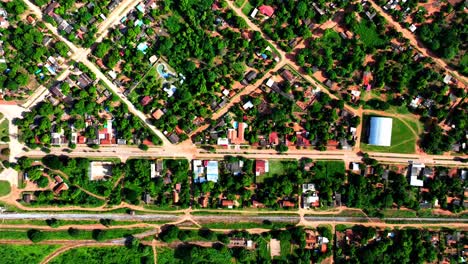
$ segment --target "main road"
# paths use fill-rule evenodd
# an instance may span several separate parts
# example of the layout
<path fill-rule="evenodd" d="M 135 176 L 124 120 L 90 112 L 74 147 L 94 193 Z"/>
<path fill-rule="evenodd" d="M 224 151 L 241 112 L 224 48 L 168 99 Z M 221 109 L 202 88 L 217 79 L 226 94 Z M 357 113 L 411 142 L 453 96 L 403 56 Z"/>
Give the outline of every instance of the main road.
<path fill-rule="evenodd" d="M 111 213 L 4 213 L 0 214 L 0 219 L 7 220 L 44 220 L 54 218 L 60 220 L 99 220 L 104 218 L 119 221 L 161 221 L 174 222 L 181 218 L 181 216 L 169 212 L 165 214 L 141 214 L 135 215 Z M 335 216 L 304 216 L 305 220 L 310 223 L 314 222 L 327 223 L 371 223 L 378 224 L 386 221 L 395 222 L 403 222 L 420 224 L 421 223 L 457 223 L 468 229 L 468 218 L 382 218 L 357 217 Z M 247 214 L 239 215 L 221 215 L 196 215 L 192 216 L 193 220 L 200 223 L 221 222 L 227 223 L 244 222 L 260 222 L 267 220 L 274 222 L 288 222 L 292 224 L 296 224 L 300 221 L 300 216 L 286 215 L 251 215 Z"/>

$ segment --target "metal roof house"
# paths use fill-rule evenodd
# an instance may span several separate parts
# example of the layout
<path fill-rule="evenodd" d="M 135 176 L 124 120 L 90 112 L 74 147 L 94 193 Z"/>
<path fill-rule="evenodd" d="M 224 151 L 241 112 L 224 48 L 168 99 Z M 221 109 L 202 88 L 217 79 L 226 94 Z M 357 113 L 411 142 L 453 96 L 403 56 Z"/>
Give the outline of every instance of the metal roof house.
<path fill-rule="evenodd" d="M 382 146 L 389 146 L 391 145 L 392 123 L 392 118 L 378 117 L 371 117 L 370 122 L 370 130 L 368 143 L 371 145 Z"/>

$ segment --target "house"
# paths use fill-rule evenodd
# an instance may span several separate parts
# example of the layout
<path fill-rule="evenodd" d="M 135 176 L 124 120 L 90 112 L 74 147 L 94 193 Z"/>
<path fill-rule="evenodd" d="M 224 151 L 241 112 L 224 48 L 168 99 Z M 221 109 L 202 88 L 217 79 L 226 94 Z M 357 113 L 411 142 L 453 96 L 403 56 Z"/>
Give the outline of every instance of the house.
<path fill-rule="evenodd" d="M 59 5 L 59 3 L 57 2 L 53 2 L 51 3 L 45 8 L 44 13 L 49 16 L 52 17 L 55 15 L 54 11 Z"/>
<path fill-rule="evenodd" d="M 150 194 L 145 192 L 143 195 L 143 200 L 145 204 L 147 204 L 151 203 L 151 198 Z"/>
<path fill-rule="evenodd" d="M 302 203 L 302 208 L 307 209 L 311 207 L 319 207 L 320 205 L 320 200 L 317 192 L 315 188 L 315 184 L 307 183 L 309 184 L 303 184 L 302 187 L 302 198 L 303 196 Z"/>
<path fill-rule="evenodd" d="M 142 106 L 145 106 L 149 104 L 152 100 L 153 99 L 149 96 L 144 96 L 141 100 L 140 102 Z"/>
<path fill-rule="evenodd" d="M 411 161 L 409 161 L 408 172 L 410 179 L 410 185 L 416 187 L 423 187 L 424 182 L 422 181 L 424 180 L 420 179 L 420 176 L 425 167 L 425 165 L 421 163 L 414 163 Z"/>
<path fill-rule="evenodd" d="M 64 182 L 62 182 L 58 184 L 54 187 L 54 194 L 57 195 L 62 191 L 64 190 L 68 190 L 69 189 L 68 185 Z"/>
<path fill-rule="evenodd" d="M 257 72 L 256 72 L 253 70 L 252 70 L 247 73 L 242 81 L 243 86 L 244 85 L 247 85 L 253 81 L 257 76 Z"/>
<path fill-rule="evenodd" d="M 151 173 L 150 172 L 151 178 L 161 177 L 163 172 L 163 160 L 161 159 L 159 159 L 155 162 L 157 163 L 151 163 L 150 167 Z"/>
<path fill-rule="evenodd" d="M 157 109 L 157 110 L 153 112 L 152 117 L 156 119 L 157 120 L 159 120 L 164 114 L 164 113 L 161 109 Z"/>
<path fill-rule="evenodd" d="M 316 248 L 317 244 L 317 238 L 319 235 L 320 234 L 316 231 L 308 229 L 306 229 L 305 231 L 304 229 L 305 235 L 305 241 L 306 243 L 305 248 L 308 249 L 312 249 Z"/>
<path fill-rule="evenodd" d="M 281 72 L 281 76 L 290 83 L 293 83 L 295 81 L 295 77 L 289 70 L 285 69 Z"/>
<path fill-rule="evenodd" d="M 230 162 L 226 164 L 226 169 L 230 171 L 234 176 L 237 176 L 241 174 L 244 163 L 242 160 L 238 160 L 236 161 Z"/>
<path fill-rule="evenodd" d="M 249 101 L 243 105 L 243 109 L 246 110 L 251 109 L 249 108 L 253 108 L 254 105 L 253 104 L 251 101 Z"/>
<path fill-rule="evenodd" d="M 256 160 L 255 165 L 255 175 L 258 176 L 262 175 L 269 172 L 269 164 L 268 160 Z"/>
<path fill-rule="evenodd" d="M 58 82 L 57 84 L 52 86 L 49 90 L 54 96 L 60 99 L 63 99 L 65 97 L 61 91 L 59 87 L 60 85 Z"/>
<path fill-rule="evenodd" d="M 451 75 L 447 74 L 444 76 L 443 82 L 446 84 L 449 84 L 450 83 L 452 79 Z"/>
<path fill-rule="evenodd" d="M 275 146 L 279 144 L 279 140 L 278 133 L 276 132 L 271 132 L 269 136 L 269 144 L 273 146 Z"/>
<path fill-rule="evenodd" d="M 93 80 L 86 74 L 82 74 L 78 77 L 77 82 L 79 87 L 83 89 L 87 87 L 93 83 Z"/>
<path fill-rule="evenodd" d="M 30 15 L 27 16 L 27 21 L 31 24 L 33 24 L 37 21 Z"/>
<path fill-rule="evenodd" d="M 287 200 L 284 200 L 280 201 L 280 203 L 281 207 L 286 208 L 291 208 L 295 207 L 295 203 Z"/>
<path fill-rule="evenodd" d="M 250 15 L 251 18 L 255 18 L 258 13 L 259 9 L 258 11 L 258 8 L 254 8 Z"/>
<path fill-rule="evenodd" d="M 49 36 L 45 36 L 42 41 L 42 45 L 44 46 L 48 46 L 53 39 L 50 37 Z"/>
<path fill-rule="evenodd" d="M 0 28 L 4 28 L 4 29 L 9 27 L 9 22 L 7 20 L 7 13 L 4 9 L 0 9 Z"/>
<path fill-rule="evenodd" d="M 411 24 L 409 28 L 409 30 L 413 33 L 416 31 L 417 27 L 413 24 Z"/>
<path fill-rule="evenodd" d="M 244 137 L 245 131 L 245 130 L 248 126 L 246 123 L 242 122 L 234 122 L 233 128 L 228 129 L 228 134 L 227 138 L 228 138 L 231 144 L 236 145 L 243 144 L 246 142 Z M 237 126 L 237 130 L 236 128 Z"/>
<path fill-rule="evenodd" d="M 175 144 L 179 142 L 180 140 L 180 139 L 177 135 L 176 133 L 171 133 L 173 134 L 170 134 L 168 138 L 171 143 Z"/>
<path fill-rule="evenodd" d="M 218 180 L 219 175 L 218 166 L 218 161 L 205 161 L 205 166 L 207 171 L 206 174 L 206 178 L 208 181 L 217 182 Z"/>
<path fill-rule="evenodd" d="M 22 197 L 23 202 L 26 203 L 30 203 L 32 199 L 32 194 L 28 193 L 24 193 Z"/>
<path fill-rule="evenodd" d="M 351 170 L 356 172 L 360 172 L 361 171 L 359 163 L 355 162 L 354 161 L 351 165 Z"/>
<path fill-rule="evenodd" d="M 230 209 L 232 209 L 234 205 L 234 201 L 230 200 L 223 199 L 221 202 L 222 207 L 226 207 Z"/>
<path fill-rule="evenodd" d="M 258 7 L 259 12 L 264 15 L 269 17 L 273 16 L 274 12 L 274 8 L 270 6 L 266 5 L 261 5 L 263 6 Z"/>

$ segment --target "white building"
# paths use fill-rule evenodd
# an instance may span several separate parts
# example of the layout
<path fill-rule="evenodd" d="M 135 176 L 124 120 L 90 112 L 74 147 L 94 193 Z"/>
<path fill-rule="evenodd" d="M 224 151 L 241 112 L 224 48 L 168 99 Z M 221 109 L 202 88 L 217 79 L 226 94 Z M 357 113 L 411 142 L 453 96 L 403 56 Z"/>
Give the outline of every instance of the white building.
<path fill-rule="evenodd" d="M 371 117 L 370 122 L 370 130 L 368 143 L 371 145 L 382 146 L 391 146 L 392 124 L 392 118 L 378 117 Z"/>

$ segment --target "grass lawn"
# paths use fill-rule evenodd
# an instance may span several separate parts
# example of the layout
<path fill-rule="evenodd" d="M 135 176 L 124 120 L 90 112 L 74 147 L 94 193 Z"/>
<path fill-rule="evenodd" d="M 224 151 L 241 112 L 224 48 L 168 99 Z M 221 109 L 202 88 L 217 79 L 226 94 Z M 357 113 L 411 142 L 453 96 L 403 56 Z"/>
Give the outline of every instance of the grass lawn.
<path fill-rule="evenodd" d="M 7 181 L 0 180 L 0 196 L 4 196 L 10 193 L 11 190 L 10 183 Z"/>
<path fill-rule="evenodd" d="M 367 144 L 366 142 L 368 138 L 365 132 L 362 134 L 361 149 L 364 151 L 378 152 L 399 153 L 404 153 L 408 154 L 415 153 L 415 148 L 417 139 L 409 127 L 398 118 L 393 118 L 392 130 L 391 141 L 391 147 L 379 146 L 375 146 Z M 369 121 L 369 116 L 365 116 L 363 122 L 363 128 L 367 129 Z M 406 122 L 411 122 L 410 120 Z"/>
<path fill-rule="evenodd" d="M 281 255 L 282 257 L 286 257 L 290 254 L 291 250 L 291 241 L 287 240 L 281 240 L 280 243 L 281 251 Z"/>
<path fill-rule="evenodd" d="M 247 1 L 242 9 L 242 11 L 245 15 L 249 16 L 254 8 L 250 3 L 251 2 Z"/>
<path fill-rule="evenodd" d="M 385 43 L 380 37 L 377 32 L 375 25 L 370 22 L 366 20 L 362 20 L 357 26 L 355 30 L 355 33 L 359 35 L 361 40 L 364 44 L 365 45 L 369 47 L 374 47 L 382 45 Z"/>
<path fill-rule="evenodd" d="M 0 256 L 2 256 L 1 263 L 41 263 L 44 258 L 61 246 L 55 245 L 10 245 L 2 244 L 0 247 Z"/>
<path fill-rule="evenodd" d="M 9 135 L 9 123 L 7 119 L 3 120 L 0 124 L 0 139 Z"/>
<path fill-rule="evenodd" d="M 242 229 L 261 228 L 270 229 L 283 228 L 292 225 L 291 223 L 274 222 L 270 225 L 262 224 L 264 223 L 246 222 L 228 223 L 224 223 L 218 222 L 220 223 L 211 223 L 203 224 L 202 226 L 207 228 L 214 229 Z"/>
<path fill-rule="evenodd" d="M 245 0 L 235 0 L 235 6 L 238 7 L 242 7 L 243 3 L 244 5 Z"/>
<path fill-rule="evenodd" d="M 417 217 L 417 213 L 415 211 L 409 210 L 388 209 L 387 209 L 381 211 L 384 217 L 389 218 L 395 218 L 393 217 L 400 218 L 406 218 L 404 217 L 412 218 Z"/>

